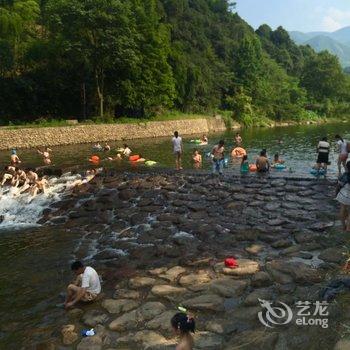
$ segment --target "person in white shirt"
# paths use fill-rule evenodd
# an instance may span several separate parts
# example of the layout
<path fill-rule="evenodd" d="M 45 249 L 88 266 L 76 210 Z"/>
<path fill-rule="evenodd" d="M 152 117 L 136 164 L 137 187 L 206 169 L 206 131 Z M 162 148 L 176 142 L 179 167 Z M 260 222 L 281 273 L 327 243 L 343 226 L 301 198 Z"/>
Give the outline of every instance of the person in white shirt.
<path fill-rule="evenodd" d="M 317 168 L 319 171 L 322 167 L 325 170 L 327 170 L 327 168 L 329 161 L 330 143 L 329 145 L 327 137 L 323 137 L 322 140 L 319 141 L 317 148 L 318 155 L 317 162 Z"/>
<path fill-rule="evenodd" d="M 132 152 L 130 148 L 129 148 L 127 144 L 124 144 L 123 156 L 128 157 L 130 156 Z"/>
<path fill-rule="evenodd" d="M 96 271 L 92 267 L 86 266 L 86 267 L 79 261 L 75 261 L 71 266 L 72 271 L 76 274 L 77 278 L 74 284 L 70 284 L 67 288 L 67 296 L 64 305 L 67 310 L 72 307 L 80 301 L 86 302 L 90 302 L 95 300 L 101 291 L 101 286 L 99 277 Z"/>
<path fill-rule="evenodd" d="M 182 158 L 183 148 L 182 139 L 177 131 L 174 132 L 174 137 L 172 138 L 173 150 L 175 157 L 176 166 L 176 170 L 182 170 Z"/>
<path fill-rule="evenodd" d="M 341 166 L 342 164 L 346 172 L 346 164 L 348 157 L 348 148 L 347 141 L 343 139 L 340 135 L 336 135 L 335 138 L 337 144 L 339 148 L 338 167 L 338 172 L 340 177 L 341 175 Z"/>

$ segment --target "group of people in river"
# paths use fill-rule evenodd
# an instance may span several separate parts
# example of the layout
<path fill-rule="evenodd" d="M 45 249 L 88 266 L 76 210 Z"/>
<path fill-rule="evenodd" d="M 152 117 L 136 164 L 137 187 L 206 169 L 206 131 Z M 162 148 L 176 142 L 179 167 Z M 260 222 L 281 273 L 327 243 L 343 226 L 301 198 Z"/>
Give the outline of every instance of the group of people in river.
<path fill-rule="evenodd" d="M 37 194 L 41 192 L 45 193 L 48 186 L 48 180 L 46 176 L 39 177 L 39 176 L 36 170 L 32 168 L 28 168 L 24 170 L 20 167 L 22 162 L 17 154 L 17 150 L 12 149 L 10 157 L 10 164 L 5 166 L 4 169 L 1 182 L 1 187 L 7 185 L 11 188 L 18 189 L 15 195 L 17 196 L 21 194 L 26 192 L 30 194 L 33 199 Z M 43 160 L 44 164 L 49 165 L 51 164 L 50 154 L 51 150 L 47 148 L 42 151 L 37 150 L 38 153 L 43 156 Z"/>

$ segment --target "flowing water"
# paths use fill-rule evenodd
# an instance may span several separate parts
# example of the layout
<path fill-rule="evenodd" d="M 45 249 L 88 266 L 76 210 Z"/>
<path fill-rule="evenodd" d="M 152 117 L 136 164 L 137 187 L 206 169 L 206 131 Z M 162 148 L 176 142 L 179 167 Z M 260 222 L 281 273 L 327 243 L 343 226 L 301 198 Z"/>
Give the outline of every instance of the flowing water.
<path fill-rule="evenodd" d="M 47 194 L 43 194 L 32 200 L 26 195 L 15 196 L 13 192 L 0 192 L 0 215 L 4 216 L 0 228 L 0 349 L 18 349 L 32 342 L 47 339 L 47 335 L 56 330 L 55 325 L 64 318 L 64 311 L 54 306 L 59 302 L 59 294 L 70 278 L 69 263 L 74 257 L 74 251 L 79 243 L 79 237 L 71 232 L 62 231 L 55 227 L 41 227 L 35 223 L 46 207 L 64 196 L 65 190 L 77 175 L 64 175 L 63 177 L 51 180 L 51 187 Z M 316 159 L 316 146 L 319 139 L 327 135 L 331 140 L 337 132 L 350 139 L 350 123 L 317 125 L 267 129 L 252 129 L 242 131 L 243 147 L 247 149 L 251 163 L 263 147 L 267 149 L 270 157 L 278 151 L 293 174 L 302 177 L 308 175 Z M 169 139 L 135 140 L 128 143 L 132 150 L 146 158 L 157 161 L 160 168 L 173 168 L 174 162 Z M 64 170 L 74 168 L 78 171 L 89 167 L 88 157 L 92 155 L 91 145 L 75 145 L 69 146 L 53 147 L 53 162 L 55 166 Z M 218 140 L 224 139 L 228 150 L 232 149 L 234 133 L 228 133 L 209 135 L 209 145 L 202 148 L 188 142 L 192 137 L 184 139 L 185 152 L 184 157 L 184 168 L 193 168 L 191 155 L 195 148 L 200 149 L 203 154 L 207 153 Z M 19 150 L 18 153 L 25 167 L 42 165 L 40 156 L 33 150 Z M 125 161 L 119 161 L 101 163 L 118 171 L 142 169 L 142 165 L 133 165 Z M 331 156 L 330 176 L 336 176 L 336 154 L 334 145 Z M 112 150 L 109 154 L 101 153 L 100 157 L 114 156 L 116 147 L 122 147 L 122 142 L 110 143 Z M 0 156 L 0 166 L 6 165 L 9 155 L 7 151 L 1 151 Z M 238 171 L 240 163 L 230 162 L 229 167 L 231 171 Z M 209 161 L 204 160 L 203 169 L 210 169 Z"/>

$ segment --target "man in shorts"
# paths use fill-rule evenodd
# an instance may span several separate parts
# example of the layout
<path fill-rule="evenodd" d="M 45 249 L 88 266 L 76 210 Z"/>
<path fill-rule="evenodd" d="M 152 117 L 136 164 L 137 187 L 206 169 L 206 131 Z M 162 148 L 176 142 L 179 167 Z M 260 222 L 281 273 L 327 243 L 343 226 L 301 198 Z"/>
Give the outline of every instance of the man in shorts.
<path fill-rule="evenodd" d="M 75 305 L 80 301 L 86 302 L 90 302 L 96 300 L 101 291 L 101 286 L 99 277 L 97 273 L 93 268 L 88 266 L 84 266 L 80 261 L 75 261 L 71 266 L 72 271 L 74 272 L 77 277 L 76 281 L 72 284 L 68 285 L 67 290 L 67 296 L 64 305 L 66 309 L 72 308 Z"/>
<path fill-rule="evenodd" d="M 172 138 L 173 150 L 175 157 L 176 166 L 176 170 L 182 170 L 182 158 L 183 148 L 182 139 L 177 131 L 174 132 L 174 137 Z"/>
<path fill-rule="evenodd" d="M 317 168 L 319 171 L 322 167 L 326 172 L 329 161 L 330 145 L 328 142 L 328 141 L 327 137 L 323 137 L 321 141 L 319 141 L 317 148 L 318 155 L 317 162 Z"/>

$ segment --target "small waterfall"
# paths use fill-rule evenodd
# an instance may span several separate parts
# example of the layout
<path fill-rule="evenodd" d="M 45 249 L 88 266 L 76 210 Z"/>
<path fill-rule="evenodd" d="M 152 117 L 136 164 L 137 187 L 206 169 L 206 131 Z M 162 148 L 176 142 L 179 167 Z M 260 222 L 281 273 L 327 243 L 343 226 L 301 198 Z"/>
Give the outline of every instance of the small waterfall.
<path fill-rule="evenodd" d="M 0 214 L 3 220 L 0 224 L 0 229 L 13 229 L 33 226 L 37 226 L 37 221 L 39 220 L 44 209 L 50 206 L 53 202 L 57 201 L 61 198 L 77 179 L 82 177 L 79 175 L 72 175 L 67 173 L 58 178 L 50 178 L 47 193 L 40 193 L 34 198 L 28 193 L 19 194 L 20 188 L 5 187 L 0 189 Z"/>

